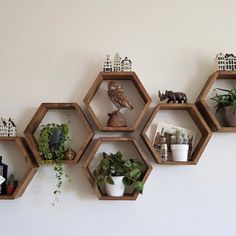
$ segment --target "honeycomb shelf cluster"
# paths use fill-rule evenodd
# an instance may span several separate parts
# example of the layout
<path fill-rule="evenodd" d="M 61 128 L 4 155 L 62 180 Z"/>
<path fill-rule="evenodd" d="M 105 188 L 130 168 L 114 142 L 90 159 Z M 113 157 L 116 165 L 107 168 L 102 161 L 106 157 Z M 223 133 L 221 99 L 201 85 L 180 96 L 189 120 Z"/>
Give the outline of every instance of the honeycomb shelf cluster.
<path fill-rule="evenodd" d="M 29 123 L 24 132 L 25 137 L 1 137 L 0 142 L 15 142 L 19 151 L 24 158 L 22 161 L 26 162 L 27 168 L 26 173 L 12 196 L 0 195 L 0 199 L 14 199 L 21 196 L 36 172 L 43 159 L 39 153 L 39 146 L 35 134 L 42 121 L 49 110 L 57 110 L 66 111 L 71 110 L 76 112 L 78 122 L 82 125 L 86 131 L 86 135 L 84 135 L 83 140 L 73 160 L 65 160 L 63 164 L 75 164 L 79 162 L 88 146 L 91 146 L 91 150 L 88 155 L 83 165 L 83 169 L 88 180 L 98 198 L 102 200 L 135 200 L 138 195 L 138 191 L 133 191 L 121 197 L 111 197 L 106 195 L 96 184 L 91 171 L 90 165 L 99 150 L 100 146 L 104 144 L 114 143 L 126 144 L 133 148 L 145 165 L 145 172 L 142 180 L 143 184 L 147 179 L 152 169 L 150 162 L 141 147 L 137 138 L 131 137 L 101 137 L 93 140 L 96 131 L 92 128 L 95 124 L 96 129 L 103 132 L 134 132 L 140 124 L 148 110 L 151 103 L 151 99 L 138 77 L 134 72 L 100 72 L 85 97 L 84 100 L 85 107 L 94 125 L 92 126 L 79 105 L 75 103 L 42 103 L 37 110 L 32 119 Z M 162 103 L 157 105 L 154 109 L 150 117 L 144 127 L 140 135 L 154 159 L 158 164 L 175 165 L 196 165 L 200 158 L 212 135 L 212 131 L 227 132 L 235 132 L 236 128 L 223 127 L 218 121 L 214 113 L 207 104 L 207 96 L 213 85 L 216 80 L 236 79 L 236 72 L 217 71 L 209 77 L 200 94 L 195 104 L 166 104 Z M 155 151 L 152 144 L 152 140 L 148 137 L 147 132 L 150 127 L 163 109 L 165 111 L 176 111 L 187 112 L 194 123 L 199 130 L 201 135 L 189 161 L 185 162 L 169 161 L 163 161 L 160 156 L 159 152 Z M 107 127 L 94 109 L 93 104 L 96 104 L 96 99 L 101 92 L 103 81 L 112 80 L 118 81 L 124 84 L 129 83 L 128 88 L 133 90 L 134 94 L 138 94 L 138 101 L 141 106 L 137 115 L 133 116 L 127 127 Z"/>

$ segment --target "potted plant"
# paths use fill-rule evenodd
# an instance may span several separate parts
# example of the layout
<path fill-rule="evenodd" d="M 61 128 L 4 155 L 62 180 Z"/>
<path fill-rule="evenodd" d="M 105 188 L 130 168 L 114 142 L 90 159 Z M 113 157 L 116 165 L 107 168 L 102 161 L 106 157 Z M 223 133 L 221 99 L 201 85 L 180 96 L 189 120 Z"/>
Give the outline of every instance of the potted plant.
<path fill-rule="evenodd" d="M 129 186 L 133 184 L 135 189 L 140 193 L 144 192 L 143 191 L 143 183 L 141 182 L 143 165 L 140 161 L 133 159 L 124 159 L 123 154 L 119 151 L 114 154 L 112 153 L 108 154 L 103 151 L 103 157 L 98 166 L 93 172 L 96 182 L 96 184 L 100 185 L 105 183 L 106 192 L 109 196 L 113 196 L 117 197 L 119 196 L 123 196 L 125 190 L 125 186 Z"/>
<path fill-rule="evenodd" d="M 6 183 L 6 192 L 8 195 L 12 195 L 17 186 L 18 182 L 15 178 L 13 174 L 11 174 Z"/>
<path fill-rule="evenodd" d="M 39 150 L 40 155 L 45 159 L 42 163 L 42 164 L 47 163 L 51 164 L 50 163 L 54 162 L 54 169 L 56 173 L 57 184 L 56 185 L 56 190 L 54 191 L 55 199 L 53 203 L 54 206 L 56 201 L 58 201 L 58 196 L 61 192 L 61 188 L 63 179 L 63 177 L 65 177 L 69 179 L 68 175 L 64 173 L 63 167 L 62 165 L 65 158 L 66 148 L 66 144 L 69 138 L 69 129 L 68 124 L 64 123 L 61 124 L 49 123 L 45 125 L 43 125 L 38 138 Z"/>
<path fill-rule="evenodd" d="M 189 148 L 188 139 L 185 134 L 180 131 L 181 130 L 176 130 L 175 135 L 174 133 L 171 137 L 171 145 L 172 159 L 175 161 L 187 161 L 188 159 L 188 152 Z"/>
<path fill-rule="evenodd" d="M 215 94 L 217 95 L 211 98 L 211 99 L 215 101 L 217 103 L 215 106 L 216 110 L 216 114 L 217 112 L 221 112 L 221 115 L 225 126 L 234 127 L 236 127 L 236 87 L 233 86 L 233 89 L 230 90 L 226 89 L 216 88 L 215 90 L 223 91 L 227 93 L 223 94 Z"/>

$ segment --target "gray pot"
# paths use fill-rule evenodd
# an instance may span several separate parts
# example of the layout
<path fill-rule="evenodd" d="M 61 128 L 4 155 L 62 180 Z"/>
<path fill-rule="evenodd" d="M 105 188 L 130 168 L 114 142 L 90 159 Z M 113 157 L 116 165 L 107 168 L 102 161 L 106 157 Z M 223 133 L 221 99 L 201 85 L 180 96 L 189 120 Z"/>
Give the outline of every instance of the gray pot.
<path fill-rule="evenodd" d="M 236 113 L 233 112 L 233 110 L 232 106 L 225 106 L 227 107 L 223 107 L 222 110 L 222 115 L 223 121 L 225 125 L 225 126 L 230 127 L 236 127 Z"/>

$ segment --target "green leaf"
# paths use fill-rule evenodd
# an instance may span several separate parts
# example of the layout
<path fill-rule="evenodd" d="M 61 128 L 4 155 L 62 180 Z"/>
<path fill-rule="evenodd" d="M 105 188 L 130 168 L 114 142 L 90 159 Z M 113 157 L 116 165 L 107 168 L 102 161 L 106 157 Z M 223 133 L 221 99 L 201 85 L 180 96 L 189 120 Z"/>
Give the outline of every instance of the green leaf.
<path fill-rule="evenodd" d="M 124 185 L 128 186 L 134 183 L 133 182 L 133 181 L 127 177 L 124 177 L 122 181 L 123 181 Z"/>
<path fill-rule="evenodd" d="M 131 178 L 132 177 L 133 177 L 139 173 L 140 171 L 138 168 L 134 168 L 132 171 L 131 170 L 129 174 Z"/>
<path fill-rule="evenodd" d="M 126 166 L 124 167 L 130 168 L 132 164 L 130 160 L 126 160 L 124 164 Z"/>
<path fill-rule="evenodd" d="M 143 192 L 144 184 L 140 181 L 136 181 L 135 184 L 135 188 L 138 192 L 142 194 Z"/>
<path fill-rule="evenodd" d="M 109 184 L 114 185 L 114 182 L 112 178 L 110 177 L 112 176 L 106 176 L 106 182 Z"/>

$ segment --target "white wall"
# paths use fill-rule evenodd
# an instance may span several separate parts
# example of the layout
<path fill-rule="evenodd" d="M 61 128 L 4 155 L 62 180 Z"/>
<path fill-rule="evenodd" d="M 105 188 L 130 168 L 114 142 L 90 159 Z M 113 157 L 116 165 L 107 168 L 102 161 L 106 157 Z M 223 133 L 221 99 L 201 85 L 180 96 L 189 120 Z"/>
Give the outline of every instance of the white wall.
<path fill-rule="evenodd" d="M 133 61 L 135 71 L 153 99 L 153 107 L 157 102 L 157 90 L 171 89 L 187 92 L 190 102 L 194 102 L 209 75 L 215 70 L 213 65 L 214 57 L 219 51 L 228 52 L 235 52 L 236 35 L 235 30 L 235 1 L 153 0 L 146 1 L 132 0 L 99 0 L 0 0 L 0 78 L 1 83 L 0 102 L 1 117 L 14 116 L 20 136 L 41 102 L 77 102 L 83 107 L 82 99 L 100 71 L 105 53 L 114 54 L 117 50 L 123 56 L 129 56 Z M 53 170 L 49 167 L 41 167 L 30 184 L 22 198 L 14 201 L 0 201 L 1 221 L 0 219 L 1 235 L 92 235 L 135 235 L 139 236 L 144 235 L 189 235 L 193 236 L 202 235 L 236 235 L 235 221 L 236 203 L 236 183 L 235 134 L 214 134 L 200 160 L 198 166 L 157 166 L 150 156 L 154 168 L 146 184 L 144 195 L 133 202 L 98 201 L 80 167 L 84 160 L 78 165 L 68 168 L 73 181 L 65 185 L 63 194 L 57 206 L 53 208 L 51 204 L 55 182 Z"/>

